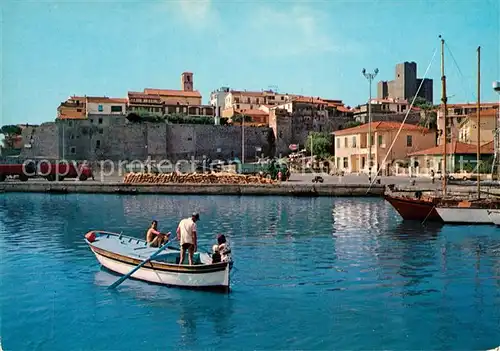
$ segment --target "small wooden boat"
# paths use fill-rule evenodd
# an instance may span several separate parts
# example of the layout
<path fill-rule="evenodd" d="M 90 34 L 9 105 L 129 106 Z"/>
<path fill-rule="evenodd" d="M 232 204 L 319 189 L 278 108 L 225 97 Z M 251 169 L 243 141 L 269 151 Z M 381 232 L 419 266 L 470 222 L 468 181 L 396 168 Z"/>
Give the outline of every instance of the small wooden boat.
<path fill-rule="evenodd" d="M 187 265 L 188 259 L 186 251 L 183 264 L 179 264 L 180 252 L 178 248 L 168 246 L 165 250 L 132 274 L 132 278 L 161 285 L 229 292 L 230 288 L 230 277 L 231 263 L 226 262 L 212 263 L 211 254 L 200 252 L 194 254 L 193 266 Z M 158 248 L 148 246 L 145 240 L 105 231 L 91 231 L 85 235 L 85 240 L 101 265 L 112 271 L 123 275 L 128 273 L 143 261 L 151 256 Z"/>

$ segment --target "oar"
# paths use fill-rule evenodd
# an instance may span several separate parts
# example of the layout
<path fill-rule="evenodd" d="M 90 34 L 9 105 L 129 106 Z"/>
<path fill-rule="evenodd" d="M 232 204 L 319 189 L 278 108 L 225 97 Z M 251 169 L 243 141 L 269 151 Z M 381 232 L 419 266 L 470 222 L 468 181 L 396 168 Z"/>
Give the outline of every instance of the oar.
<path fill-rule="evenodd" d="M 162 251 L 166 248 L 169 242 L 168 240 L 167 243 L 166 243 L 162 246 L 148 258 L 143 261 L 137 266 L 127 274 L 122 277 L 107 288 L 109 289 L 113 289 L 115 288 L 128 278 L 134 273 L 148 262 L 153 259 Z"/>

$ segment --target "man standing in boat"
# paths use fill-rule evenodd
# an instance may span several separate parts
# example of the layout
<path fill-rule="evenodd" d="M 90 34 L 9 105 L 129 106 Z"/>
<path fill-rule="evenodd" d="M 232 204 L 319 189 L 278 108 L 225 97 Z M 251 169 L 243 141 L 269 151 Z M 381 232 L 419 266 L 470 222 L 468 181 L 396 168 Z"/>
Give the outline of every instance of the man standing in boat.
<path fill-rule="evenodd" d="M 197 249 L 197 228 L 196 223 L 199 219 L 199 213 L 193 213 L 191 217 L 181 220 L 178 226 L 177 231 L 177 238 L 180 242 L 180 259 L 179 264 L 182 264 L 184 260 L 185 251 L 188 250 L 189 265 L 193 265 L 193 256 Z"/>

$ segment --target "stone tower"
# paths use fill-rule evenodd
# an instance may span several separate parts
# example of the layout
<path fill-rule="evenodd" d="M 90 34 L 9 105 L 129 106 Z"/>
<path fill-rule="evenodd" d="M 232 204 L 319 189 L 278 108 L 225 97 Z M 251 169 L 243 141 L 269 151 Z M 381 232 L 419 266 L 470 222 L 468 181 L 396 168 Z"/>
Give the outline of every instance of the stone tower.
<path fill-rule="evenodd" d="M 183 91 L 193 91 L 193 73 L 189 72 L 183 72 L 181 76 L 181 86 Z"/>

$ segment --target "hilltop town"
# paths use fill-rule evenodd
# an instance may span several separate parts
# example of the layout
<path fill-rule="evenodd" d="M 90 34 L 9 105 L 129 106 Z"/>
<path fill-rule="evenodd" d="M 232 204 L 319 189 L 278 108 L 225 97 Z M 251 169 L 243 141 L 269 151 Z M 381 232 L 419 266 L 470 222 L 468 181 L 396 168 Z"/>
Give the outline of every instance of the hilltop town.
<path fill-rule="evenodd" d="M 189 71 L 181 74 L 180 89 L 146 88 L 141 91 L 128 91 L 124 97 L 91 96 L 72 96 L 59 104 L 55 121 L 34 126 L 28 125 L 9 126 L 11 132 L 5 132 L 3 154 L 17 152 L 21 157 L 96 161 L 101 160 L 167 159 L 172 160 L 200 158 L 254 160 L 261 156 L 283 156 L 302 149 L 310 149 L 309 143 L 313 144 L 313 154 L 331 155 L 337 169 L 354 173 L 365 173 L 369 170 L 368 157 L 371 148 L 373 168 L 383 168 L 387 175 L 396 161 L 414 159 L 422 167 L 432 168 L 440 164 L 443 140 L 440 132 L 444 127 L 443 111 L 433 104 L 433 80 L 417 78 L 417 67 L 415 61 L 396 64 L 394 80 L 377 82 L 377 97 L 354 107 L 346 106 L 340 98 L 307 96 L 270 90 L 250 91 L 221 87 L 211 92 L 208 103 L 204 104 L 201 93 L 195 88 L 195 75 Z M 475 104 L 449 104 L 448 109 L 450 143 L 456 155 L 474 158 L 476 153 Z M 482 103 L 481 141 L 486 159 L 493 155 L 494 124 L 498 103 Z M 323 139 L 320 143 L 309 142 L 313 138 Z M 373 134 L 370 142 L 368 135 L 370 127 Z M 370 107 L 372 124 L 368 123 Z M 401 129 L 401 135 L 396 139 L 396 132 Z M 416 95 L 415 102 L 411 107 L 411 102 Z M 416 162 L 407 162 L 406 167 Z"/>

